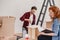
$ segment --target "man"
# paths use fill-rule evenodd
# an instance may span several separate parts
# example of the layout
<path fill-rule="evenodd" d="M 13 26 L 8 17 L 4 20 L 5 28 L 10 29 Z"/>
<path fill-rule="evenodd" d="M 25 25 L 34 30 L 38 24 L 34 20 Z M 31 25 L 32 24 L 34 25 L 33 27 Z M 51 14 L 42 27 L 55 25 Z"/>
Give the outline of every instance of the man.
<path fill-rule="evenodd" d="M 35 21 L 36 17 L 34 13 L 35 13 L 37 9 L 34 5 L 33 8 L 32 6 L 30 11 L 25 13 L 20 19 L 22 21 L 24 21 L 23 25 L 23 29 L 24 27 L 28 34 L 28 27 L 27 26 L 36 24 L 35 23 Z"/>

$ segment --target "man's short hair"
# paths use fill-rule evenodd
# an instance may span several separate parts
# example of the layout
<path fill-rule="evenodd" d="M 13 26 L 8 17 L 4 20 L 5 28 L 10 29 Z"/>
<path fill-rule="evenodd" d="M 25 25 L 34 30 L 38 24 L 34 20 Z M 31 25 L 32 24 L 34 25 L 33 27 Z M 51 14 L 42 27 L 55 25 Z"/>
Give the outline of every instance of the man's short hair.
<path fill-rule="evenodd" d="M 31 9 L 32 10 L 33 9 L 37 10 L 37 7 L 36 6 L 32 6 Z"/>

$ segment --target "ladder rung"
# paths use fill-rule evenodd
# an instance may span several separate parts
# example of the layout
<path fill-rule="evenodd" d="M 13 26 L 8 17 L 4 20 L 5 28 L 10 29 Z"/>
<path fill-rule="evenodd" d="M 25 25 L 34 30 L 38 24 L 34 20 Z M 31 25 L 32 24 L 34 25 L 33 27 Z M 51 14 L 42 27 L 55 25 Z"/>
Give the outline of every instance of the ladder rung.
<path fill-rule="evenodd" d="M 41 19 L 40 22 L 42 22 Z"/>
<path fill-rule="evenodd" d="M 46 7 L 46 5 L 43 6 Z"/>
<path fill-rule="evenodd" d="M 40 13 L 43 14 L 45 13 Z"/>

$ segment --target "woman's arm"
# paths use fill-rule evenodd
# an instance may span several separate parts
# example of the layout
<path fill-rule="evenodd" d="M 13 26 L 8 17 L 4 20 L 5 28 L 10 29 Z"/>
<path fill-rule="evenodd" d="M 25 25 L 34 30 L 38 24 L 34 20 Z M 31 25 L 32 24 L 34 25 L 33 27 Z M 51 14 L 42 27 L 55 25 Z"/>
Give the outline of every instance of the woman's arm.
<path fill-rule="evenodd" d="M 57 35 L 54 33 L 44 33 L 43 35 L 53 36 Z"/>
<path fill-rule="evenodd" d="M 55 33 L 44 33 L 43 35 L 53 36 L 57 36 L 58 35 L 59 27 L 59 23 L 57 19 L 55 19 L 53 23 L 54 23 L 52 27 L 52 31 Z"/>
<path fill-rule="evenodd" d="M 39 35 L 45 35 L 52 36 L 56 34 L 52 33 L 48 33 L 40 32 Z"/>

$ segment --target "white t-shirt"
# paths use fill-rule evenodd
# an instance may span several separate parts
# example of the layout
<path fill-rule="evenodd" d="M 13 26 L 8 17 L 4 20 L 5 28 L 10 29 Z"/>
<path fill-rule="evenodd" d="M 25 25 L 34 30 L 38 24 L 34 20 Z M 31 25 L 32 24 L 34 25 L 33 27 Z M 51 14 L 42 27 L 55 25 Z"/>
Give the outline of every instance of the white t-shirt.
<path fill-rule="evenodd" d="M 28 24 L 31 25 L 33 20 L 33 15 L 30 15 L 30 18 L 29 18 L 31 22 L 31 23 Z"/>

